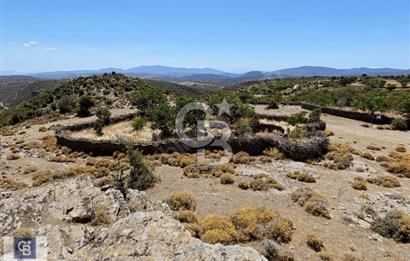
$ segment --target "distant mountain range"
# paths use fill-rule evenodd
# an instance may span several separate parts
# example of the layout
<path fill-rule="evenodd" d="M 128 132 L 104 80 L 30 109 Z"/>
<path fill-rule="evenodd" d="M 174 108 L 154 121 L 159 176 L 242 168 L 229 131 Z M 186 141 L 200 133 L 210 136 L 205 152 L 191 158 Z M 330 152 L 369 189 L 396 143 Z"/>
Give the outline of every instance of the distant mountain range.
<path fill-rule="evenodd" d="M 157 65 L 153 66 L 141 66 L 128 69 L 114 68 L 105 68 L 94 70 L 59 71 L 35 73 L 26 73 L 2 72 L 2 75 L 23 75 L 41 78 L 55 79 L 68 78 L 97 74 L 110 73 L 114 71 L 125 75 L 157 80 L 162 80 L 180 83 L 187 82 L 205 82 L 219 86 L 227 86 L 251 80 L 270 79 L 292 77 L 325 76 L 356 76 L 366 74 L 370 76 L 385 75 L 395 75 L 410 74 L 410 69 L 378 68 L 361 68 L 339 69 L 327 67 L 313 66 L 305 66 L 293 68 L 282 69 L 269 72 L 253 71 L 242 74 L 238 74 L 226 72 L 220 70 L 209 68 L 195 68 L 173 67 Z"/>

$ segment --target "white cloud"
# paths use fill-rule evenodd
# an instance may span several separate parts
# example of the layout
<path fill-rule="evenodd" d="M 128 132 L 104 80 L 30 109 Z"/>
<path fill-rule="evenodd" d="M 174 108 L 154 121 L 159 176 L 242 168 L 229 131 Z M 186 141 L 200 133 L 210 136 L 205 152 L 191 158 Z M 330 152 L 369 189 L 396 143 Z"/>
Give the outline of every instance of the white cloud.
<path fill-rule="evenodd" d="M 54 51 L 58 49 L 55 47 L 46 47 L 45 50 L 50 51 Z"/>
<path fill-rule="evenodd" d="M 33 45 L 37 45 L 39 43 L 36 41 L 30 41 L 25 43 L 24 42 L 23 46 L 29 48 L 33 46 Z"/>

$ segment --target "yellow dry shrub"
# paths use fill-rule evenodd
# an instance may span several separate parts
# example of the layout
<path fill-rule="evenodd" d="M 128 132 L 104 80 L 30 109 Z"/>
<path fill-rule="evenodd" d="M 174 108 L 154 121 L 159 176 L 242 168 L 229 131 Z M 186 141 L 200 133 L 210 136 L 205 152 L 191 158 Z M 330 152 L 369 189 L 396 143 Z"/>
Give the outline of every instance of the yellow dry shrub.
<path fill-rule="evenodd" d="M 249 186 L 252 190 L 259 191 L 265 191 L 270 189 L 273 188 L 281 191 L 285 189 L 285 187 L 277 182 L 274 178 L 270 177 L 267 176 L 263 174 L 258 174 L 260 175 L 255 176 L 251 182 L 250 181 Z"/>
<path fill-rule="evenodd" d="M 365 179 L 361 177 L 355 177 L 352 184 L 352 188 L 356 189 L 357 190 L 367 190 L 367 183 Z"/>
<path fill-rule="evenodd" d="M 216 215 L 210 215 L 201 220 L 200 225 L 199 223 L 202 233 L 201 240 L 207 243 L 216 244 L 216 243 L 227 244 L 232 244 L 236 242 L 237 236 L 234 225 L 232 223 L 227 217 Z"/>
<path fill-rule="evenodd" d="M 258 209 L 241 209 L 235 212 L 231 217 L 231 221 L 234 225 L 238 235 L 238 240 L 242 242 L 253 240 L 259 240 L 265 238 L 274 240 L 281 243 L 285 243 L 290 242 L 293 231 L 293 223 L 288 219 L 283 217 L 277 213 L 261 208 Z"/>
<path fill-rule="evenodd" d="M 23 174 L 29 174 L 34 172 L 38 170 L 37 169 L 35 166 L 29 166 L 25 168 L 24 167 Z"/>
<path fill-rule="evenodd" d="M 387 170 L 391 173 L 396 174 L 400 176 L 410 178 L 410 154 L 408 153 L 401 153 L 393 152 L 395 153 L 391 153 L 388 155 L 394 158 L 390 159 L 387 164 Z"/>
<path fill-rule="evenodd" d="M 242 182 L 239 182 L 238 187 L 241 189 L 245 190 L 249 189 L 249 182 L 244 181 L 240 181 Z"/>
<path fill-rule="evenodd" d="M 319 252 L 323 249 L 324 249 L 324 245 L 322 241 L 318 236 L 311 234 L 310 233 L 307 237 L 307 245 L 314 250 L 314 251 Z"/>
<path fill-rule="evenodd" d="M 26 144 L 25 143 L 25 148 L 29 150 L 33 149 L 37 149 L 41 147 L 41 144 L 40 143 L 36 141 L 31 141 L 33 142 L 30 142 Z"/>
<path fill-rule="evenodd" d="M 167 202 L 171 209 L 175 211 L 184 210 L 190 210 L 194 211 L 195 210 L 197 205 L 196 201 L 192 196 L 185 192 L 173 192 L 167 201 Z"/>
<path fill-rule="evenodd" d="M 18 237 L 22 237 L 33 236 L 33 231 L 29 228 L 23 227 L 21 227 L 17 229 L 13 232 L 13 236 Z"/>
<path fill-rule="evenodd" d="M 382 175 L 384 176 L 380 176 L 373 178 L 369 178 L 366 180 L 370 183 L 380 186 L 388 188 L 400 187 L 400 183 L 394 176 L 388 175 Z"/>
<path fill-rule="evenodd" d="M 189 210 L 181 210 L 174 213 L 175 220 L 176 219 L 183 223 L 197 223 L 198 221 L 198 219 L 196 215 L 193 211 Z"/>
<path fill-rule="evenodd" d="M 276 148 L 268 148 L 263 151 L 263 154 L 269 157 L 274 159 L 275 160 L 279 160 L 284 159 L 284 157 L 283 153 L 282 153 Z"/>
<path fill-rule="evenodd" d="M 54 151 L 57 147 L 57 138 L 54 136 L 47 136 L 43 139 L 42 143 L 42 147 L 47 151 Z"/>
<path fill-rule="evenodd" d="M 197 163 L 197 160 L 196 155 L 192 155 L 188 154 L 187 155 L 183 155 L 179 160 L 179 166 L 183 168 L 189 165 L 192 165 Z"/>
<path fill-rule="evenodd" d="M 333 131 L 329 129 L 324 129 L 326 130 L 322 131 L 323 136 L 327 137 L 334 136 L 334 132 Z"/>
<path fill-rule="evenodd" d="M 301 171 L 293 171 L 295 172 L 290 172 L 285 175 L 289 178 L 300 181 L 301 182 L 311 183 L 315 183 L 316 181 L 316 180 L 313 176 L 308 174 L 307 172 Z"/>
<path fill-rule="evenodd" d="M 234 177 L 233 175 L 228 173 L 225 173 L 221 175 L 220 179 L 220 183 L 223 184 L 232 184 L 236 181 L 234 181 Z"/>
<path fill-rule="evenodd" d="M 235 154 L 232 159 L 233 163 L 238 164 L 247 164 L 251 162 L 252 160 L 248 153 L 242 151 Z"/>
<path fill-rule="evenodd" d="M 380 155 L 376 157 L 376 161 L 379 162 L 387 162 L 388 161 L 388 157 L 384 156 L 385 155 Z"/>
<path fill-rule="evenodd" d="M 314 192 L 313 191 L 312 189 L 308 188 L 300 188 L 293 192 L 291 195 L 292 200 L 305 208 L 305 211 L 315 216 L 320 216 L 329 219 L 331 218 L 328 208 L 328 203 L 327 199 L 323 196 Z"/>
<path fill-rule="evenodd" d="M 200 226 L 196 223 L 187 223 L 186 225 L 185 223 L 185 228 L 190 232 L 191 236 L 198 238 L 200 238 L 202 234 L 202 232 Z"/>
<path fill-rule="evenodd" d="M 363 152 L 361 155 L 361 157 L 371 160 L 374 160 L 375 159 L 373 155 L 371 153 L 367 152 Z"/>
<path fill-rule="evenodd" d="M 99 204 L 98 206 L 97 204 L 94 210 L 94 215 L 91 223 L 93 224 L 91 225 L 104 225 L 112 223 L 112 220 L 106 206 Z"/>
<path fill-rule="evenodd" d="M 402 153 L 406 152 L 406 148 L 404 146 L 400 145 L 396 147 L 395 150 L 396 151 Z"/>

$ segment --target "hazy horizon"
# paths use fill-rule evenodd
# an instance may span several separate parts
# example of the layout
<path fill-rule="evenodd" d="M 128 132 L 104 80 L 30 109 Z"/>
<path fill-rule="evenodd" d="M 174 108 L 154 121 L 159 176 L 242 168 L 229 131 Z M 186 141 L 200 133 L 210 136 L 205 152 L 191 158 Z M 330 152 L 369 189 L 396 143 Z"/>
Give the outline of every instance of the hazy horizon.
<path fill-rule="evenodd" d="M 322 66 L 336 68 L 393 68 L 410 69 L 410 41 L 409 0 L 399 0 L 388 2 L 367 0 L 358 2 L 353 0 L 334 2 L 316 0 L 307 2 L 291 1 L 219 1 L 213 0 L 200 3 L 189 1 L 172 2 L 161 0 L 146 2 L 125 1 L 102 3 L 98 1 L 76 1 L 64 2 L 47 0 L 39 2 L 1 0 L 1 71 L 34 72 L 89 70 L 111 67 L 130 68 L 142 65 L 158 65 L 193 68 L 213 68 L 227 72 L 239 73 L 256 70 L 266 71 L 303 66 Z"/>

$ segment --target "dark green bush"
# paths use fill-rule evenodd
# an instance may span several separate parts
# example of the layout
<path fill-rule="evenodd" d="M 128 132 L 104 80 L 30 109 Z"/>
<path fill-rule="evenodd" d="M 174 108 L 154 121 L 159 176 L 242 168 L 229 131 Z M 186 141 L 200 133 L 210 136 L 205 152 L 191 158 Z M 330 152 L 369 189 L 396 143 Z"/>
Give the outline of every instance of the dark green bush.
<path fill-rule="evenodd" d="M 410 216 L 404 212 L 399 210 L 394 210 L 386 214 L 385 218 L 378 218 L 372 223 L 371 229 L 376 232 L 385 237 L 392 238 L 397 241 L 405 243 L 410 243 Z"/>
<path fill-rule="evenodd" d="M 91 107 L 95 105 L 95 103 L 94 99 L 90 96 L 82 96 L 79 100 L 79 108 L 78 115 L 81 116 L 86 116 L 90 115 L 90 111 L 89 111 Z"/>
<path fill-rule="evenodd" d="M 151 187 L 155 185 L 156 179 L 154 175 L 153 175 L 148 167 L 144 162 L 142 154 L 137 150 L 131 149 L 133 148 L 128 148 L 128 151 L 127 151 L 129 163 L 131 166 L 129 185 L 131 188 L 139 190 L 144 190 Z"/>
<path fill-rule="evenodd" d="M 305 119 L 306 112 L 300 112 L 289 116 L 287 120 L 287 122 L 293 126 L 297 124 L 304 123 L 308 122 L 307 121 L 306 117 Z"/>

